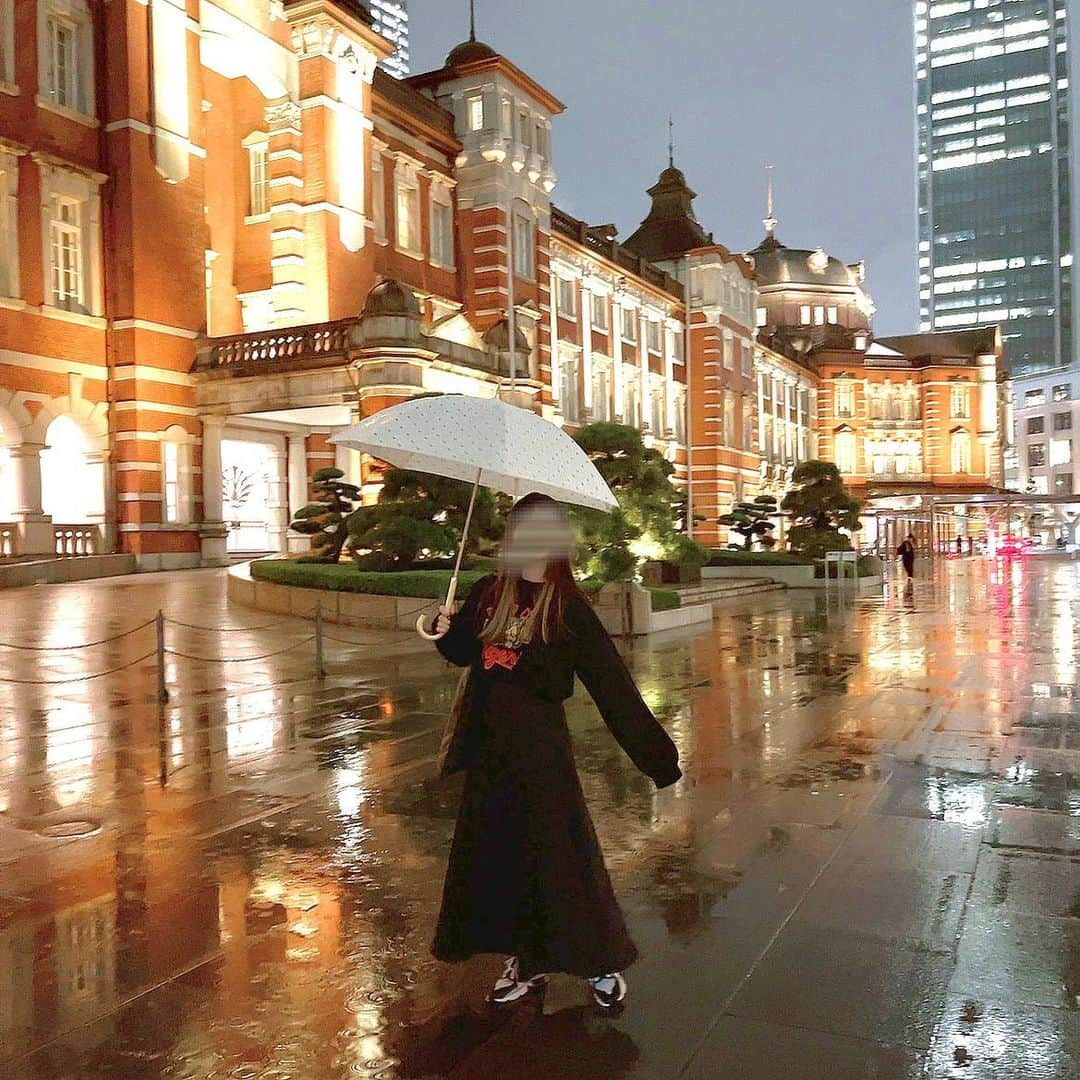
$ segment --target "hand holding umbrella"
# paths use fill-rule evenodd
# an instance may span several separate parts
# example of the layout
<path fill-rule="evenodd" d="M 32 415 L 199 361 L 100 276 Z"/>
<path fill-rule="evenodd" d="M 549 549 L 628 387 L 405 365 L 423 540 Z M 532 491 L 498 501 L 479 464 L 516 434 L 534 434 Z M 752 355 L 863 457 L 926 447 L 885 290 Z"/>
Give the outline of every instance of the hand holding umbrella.
<path fill-rule="evenodd" d="M 477 491 L 481 483 L 517 498 L 534 491 L 564 502 L 600 510 L 613 510 L 618 502 L 587 455 L 561 428 L 529 411 L 496 399 L 446 395 L 415 399 L 384 410 L 333 436 L 330 442 L 367 453 L 396 467 L 472 482 L 473 489 L 455 565 L 444 605 L 448 612 L 452 610 Z M 423 614 L 417 620 L 417 633 L 431 641 L 444 635 L 426 630 Z"/>

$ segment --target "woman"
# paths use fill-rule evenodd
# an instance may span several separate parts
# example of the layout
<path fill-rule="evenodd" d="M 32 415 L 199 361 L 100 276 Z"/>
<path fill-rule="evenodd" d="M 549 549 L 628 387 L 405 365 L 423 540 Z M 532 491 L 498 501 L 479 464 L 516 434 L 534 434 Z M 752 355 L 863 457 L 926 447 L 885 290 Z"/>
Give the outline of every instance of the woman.
<path fill-rule="evenodd" d="M 460 961 L 479 953 L 507 954 L 506 966 L 490 997 L 496 1003 L 511 1002 L 544 984 L 549 973 L 564 972 L 588 978 L 597 1004 L 610 1008 L 627 994 L 623 972 L 637 956 L 612 888 L 578 778 L 562 702 L 572 694 L 575 673 L 590 692 L 610 730 L 637 766 L 662 789 L 681 778 L 676 746 L 645 704 L 616 648 L 572 576 L 569 561 L 571 534 L 566 512 L 548 497 L 531 493 L 520 500 L 510 513 L 500 572 L 479 580 L 455 615 L 441 605 L 436 625 L 439 653 L 456 665 L 469 668 L 470 688 L 443 774 L 465 768 L 467 775 L 447 872 L 432 953 L 443 961 Z"/>

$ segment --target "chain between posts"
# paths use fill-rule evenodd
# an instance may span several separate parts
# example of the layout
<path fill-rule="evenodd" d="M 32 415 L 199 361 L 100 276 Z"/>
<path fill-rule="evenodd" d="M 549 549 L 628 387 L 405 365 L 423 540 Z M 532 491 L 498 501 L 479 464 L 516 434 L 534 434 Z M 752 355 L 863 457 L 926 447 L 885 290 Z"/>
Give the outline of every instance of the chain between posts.
<path fill-rule="evenodd" d="M 0 684 L 27 685 L 58 685 L 101 678 L 129 669 L 152 659 L 155 663 L 156 699 L 162 706 L 170 701 L 166 655 L 198 663 L 223 664 L 256 662 L 278 656 L 309 644 L 314 644 L 314 666 L 316 678 L 322 681 L 326 676 L 325 642 L 330 641 L 344 645 L 363 647 L 367 643 L 332 636 L 326 633 L 322 605 L 319 601 L 313 612 L 314 634 L 298 641 L 293 641 L 281 648 L 254 656 L 232 657 L 201 656 L 170 647 L 166 634 L 166 624 L 207 633 L 230 632 L 250 632 L 276 629 L 273 625 L 258 627 L 202 627 L 166 617 L 162 610 L 158 610 L 154 617 L 126 631 L 98 640 L 62 646 L 46 646 L 24 645 L 0 641 L 0 648 L 28 652 L 72 651 L 111 643 L 136 634 L 154 626 L 155 648 L 135 659 L 99 672 L 52 679 L 21 679 L 0 675 Z M 416 610 L 428 607 L 437 601 L 429 600 Z"/>

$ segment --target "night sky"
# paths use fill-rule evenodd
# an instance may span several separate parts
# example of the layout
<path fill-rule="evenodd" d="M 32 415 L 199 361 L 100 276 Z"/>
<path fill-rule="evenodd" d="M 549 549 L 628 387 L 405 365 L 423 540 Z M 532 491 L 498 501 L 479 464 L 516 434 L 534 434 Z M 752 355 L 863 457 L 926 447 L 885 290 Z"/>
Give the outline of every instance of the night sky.
<path fill-rule="evenodd" d="M 750 250 L 763 236 L 766 162 L 775 165 L 777 236 L 792 247 L 824 248 L 846 262 L 867 261 L 869 287 L 879 309 L 874 325 L 878 335 L 918 331 L 911 0 L 550 0 L 536 5 L 477 0 L 477 34 L 565 102 L 568 111 L 554 122 L 553 153 L 559 184 L 552 196 L 557 206 L 592 223 L 615 222 L 625 239 L 648 211 L 645 193 L 667 162 L 667 114 L 675 116 L 676 162 L 697 192 L 696 215 L 717 240 L 734 250 Z M 440 67 L 449 48 L 468 35 L 468 0 L 409 0 L 413 72 Z"/>

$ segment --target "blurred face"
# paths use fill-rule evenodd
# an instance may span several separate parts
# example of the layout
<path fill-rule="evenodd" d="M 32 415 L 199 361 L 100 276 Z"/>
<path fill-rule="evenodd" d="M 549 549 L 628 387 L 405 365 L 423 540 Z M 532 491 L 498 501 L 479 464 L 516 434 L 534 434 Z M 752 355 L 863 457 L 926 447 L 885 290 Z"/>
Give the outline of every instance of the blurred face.
<path fill-rule="evenodd" d="M 555 508 L 536 506 L 517 512 L 508 530 L 503 549 L 503 555 L 507 568 L 519 571 L 525 566 L 558 558 L 569 558 L 572 544 L 572 535 L 561 512 Z"/>

